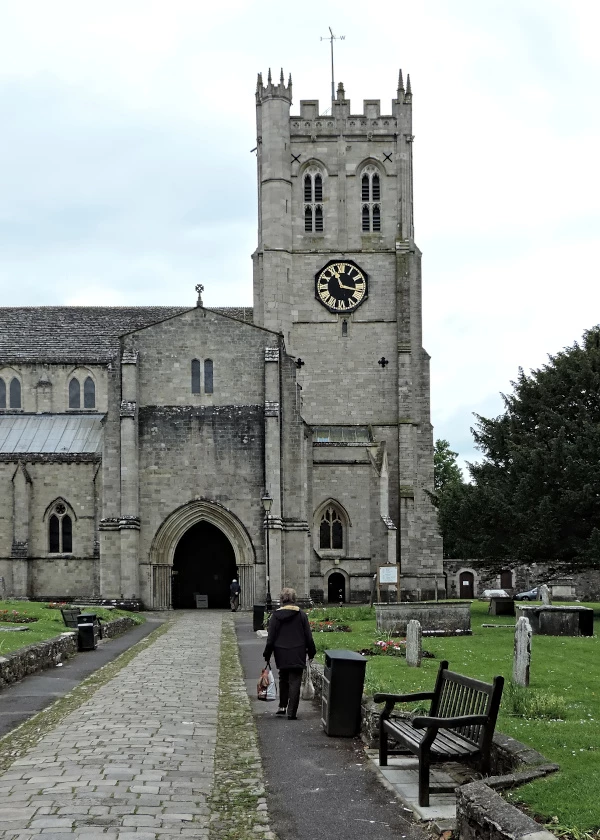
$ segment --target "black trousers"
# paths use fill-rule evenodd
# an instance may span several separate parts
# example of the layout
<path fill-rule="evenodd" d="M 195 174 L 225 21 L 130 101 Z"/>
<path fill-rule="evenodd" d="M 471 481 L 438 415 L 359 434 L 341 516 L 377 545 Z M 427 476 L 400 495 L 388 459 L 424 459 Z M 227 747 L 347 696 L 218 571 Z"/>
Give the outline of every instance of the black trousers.
<path fill-rule="evenodd" d="M 299 703 L 303 668 L 281 668 L 279 671 L 279 689 L 280 693 L 279 702 L 279 707 L 283 708 L 287 707 L 287 712 L 288 716 L 296 716 Z"/>

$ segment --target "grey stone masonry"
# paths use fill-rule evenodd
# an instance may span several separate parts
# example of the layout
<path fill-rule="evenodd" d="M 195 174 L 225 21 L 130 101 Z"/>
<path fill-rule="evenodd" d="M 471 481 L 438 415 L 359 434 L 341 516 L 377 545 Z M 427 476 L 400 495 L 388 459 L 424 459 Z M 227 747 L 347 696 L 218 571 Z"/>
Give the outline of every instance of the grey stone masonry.
<path fill-rule="evenodd" d="M 195 611 L 180 614 L 169 630 L 145 649 L 86 702 L 70 714 L 0 776 L 0 838 L 50 837 L 57 838 L 133 838 L 145 840 L 174 837 L 208 838 L 210 815 L 209 798 L 213 784 L 219 698 L 220 647 L 223 613 Z"/>
<path fill-rule="evenodd" d="M 406 657 L 407 665 L 414 667 L 420 667 L 422 660 L 422 630 L 419 621 L 412 619 L 408 621 L 406 636 Z"/>
<path fill-rule="evenodd" d="M 516 623 L 514 643 L 513 680 L 516 684 L 524 687 L 529 686 L 531 653 L 531 645 L 532 629 L 529 620 L 525 617 L 520 617 Z"/>

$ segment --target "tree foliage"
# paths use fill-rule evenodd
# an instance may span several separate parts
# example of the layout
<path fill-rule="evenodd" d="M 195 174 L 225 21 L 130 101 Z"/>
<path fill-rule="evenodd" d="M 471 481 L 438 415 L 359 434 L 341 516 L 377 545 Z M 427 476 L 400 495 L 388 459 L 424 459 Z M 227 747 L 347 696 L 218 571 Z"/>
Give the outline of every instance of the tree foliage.
<path fill-rule="evenodd" d="M 582 341 L 549 358 L 548 363 L 527 375 L 521 369 L 511 395 L 503 395 L 505 411 L 492 420 L 477 415 L 477 423 L 472 432 L 484 460 L 468 465 L 473 484 L 466 486 L 447 503 L 445 515 L 452 515 L 460 527 L 458 555 L 500 560 L 507 559 L 523 562 L 556 560 L 574 569 L 600 565 L 600 326 L 584 333 Z"/>
<path fill-rule="evenodd" d="M 458 453 L 450 449 L 450 443 L 444 439 L 439 439 L 435 442 L 434 453 L 434 492 L 431 496 L 432 501 L 438 511 L 438 521 L 440 532 L 443 538 L 444 557 L 455 557 L 460 549 L 458 544 L 462 527 L 461 523 L 456 518 L 455 513 L 461 505 L 458 501 L 462 501 L 465 486 L 461 469 L 456 462 Z"/>

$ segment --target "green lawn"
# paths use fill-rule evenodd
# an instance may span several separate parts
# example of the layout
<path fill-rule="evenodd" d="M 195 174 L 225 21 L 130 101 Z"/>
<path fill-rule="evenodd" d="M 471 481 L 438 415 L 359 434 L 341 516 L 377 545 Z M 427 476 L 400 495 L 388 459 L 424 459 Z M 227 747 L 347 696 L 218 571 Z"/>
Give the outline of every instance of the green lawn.
<path fill-rule="evenodd" d="M 64 624 L 60 609 L 49 609 L 47 603 L 24 601 L 0 601 L 0 656 L 5 655 L 21 648 L 59 635 L 68 630 Z M 129 616 L 137 623 L 142 623 L 145 619 L 137 613 L 99 607 L 90 607 L 87 611 L 95 613 L 101 620 L 106 621 L 123 616 Z M 9 617 L 18 619 L 23 616 L 30 618 L 38 618 L 35 622 L 26 623 L 18 620 L 14 623 L 3 620 L 7 613 Z M 28 627 L 26 631 L 16 632 L 5 629 L 20 626 Z M 14 611 L 19 615 L 14 617 Z"/>
<path fill-rule="evenodd" d="M 560 765 L 561 772 L 522 787 L 508 795 L 510 801 L 523 803 L 532 812 L 554 822 L 551 828 L 566 826 L 575 834 L 600 829 L 600 644 L 598 636 L 600 604 L 585 604 L 595 609 L 595 637 L 533 637 L 530 687 L 525 691 L 527 704 L 533 708 L 532 700 L 537 698 L 540 709 L 518 715 L 519 708 L 511 702 L 510 684 L 505 689 L 497 729 L 540 751 L 547 759 Z M 435 659 L 424 659 L 421 668 L 409 668 L 403 658 L 388 656 L 374 656 L 368 659 L 365 690 L 368 695 L 378 691 L 410 692 L 432 688 L 440 659 L 447 659 L 454 670 L 489 682 L 494 675 L 502 674 L 509 684 L 512 674 L 514 633 L 512 629 L 482 628 L 483 623 L 510 624 L 514 619 L 502 616 L 490 617 L 487 613 L 487 602 L 473 601 L 471 615 L 473 635 L 469 637 L 424 638 L 423 647 L 435 655 Z M 368 647 L 379 638 L 375 628 L 374 610 L 367 608 L 334 608 L 324 611 L 328 616 L 341 619 L 351 626 L 353 633 L 314 633 L 320 662 L 324 650 L 330 648 L 357 650 Z M 314 611 L 316 617 L 323 618 L 324 610 Z"/>

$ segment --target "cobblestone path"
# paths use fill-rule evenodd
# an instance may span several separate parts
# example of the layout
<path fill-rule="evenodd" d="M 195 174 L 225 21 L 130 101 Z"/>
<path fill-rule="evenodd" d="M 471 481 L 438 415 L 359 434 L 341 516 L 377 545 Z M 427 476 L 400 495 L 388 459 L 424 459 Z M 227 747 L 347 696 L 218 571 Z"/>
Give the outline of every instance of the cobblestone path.
<path fill-rule="evenodd" d="M 0 778 L 0 840 L 42 837 L 46 840 L 101 837 L 107 840 L 159 840 L 163 838 L 192 836 L 199 839 L 216 836 L 209 832 L 211 818 L 209 797 L 214 779 L 219 697 L 220 644 L 223 621 L 231 622 L 226 613 L 193 611 L 180 614 L 169 630 L 144 649 L 116 676 L 39 740 L 29 752 L 15 761 Z"/>

